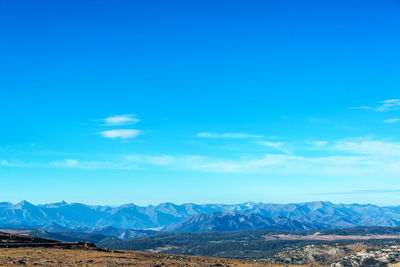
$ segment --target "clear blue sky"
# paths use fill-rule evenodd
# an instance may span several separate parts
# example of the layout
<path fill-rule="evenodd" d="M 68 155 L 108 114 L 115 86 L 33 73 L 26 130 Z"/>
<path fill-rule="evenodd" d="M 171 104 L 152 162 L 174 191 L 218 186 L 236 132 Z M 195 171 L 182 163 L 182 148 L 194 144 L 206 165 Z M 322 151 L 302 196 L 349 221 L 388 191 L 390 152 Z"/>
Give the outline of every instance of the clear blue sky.
<path fill-rule="evenodd" d="M 17 1 L 8 0 L 0 2 L 0 166 L 1 200 L 15 202 L 25 199 L 34 203 L 62 201 L 96 204 L 117 204 L 132 202 L 143 205 L 168 201 L 206 203 L 214 202 L 233 203 L 248 201 L 276 202 L 280 203 L 320 200 L 400 205 L 400 2 L 390 0 L 369 0 L 159 1 Z"/>

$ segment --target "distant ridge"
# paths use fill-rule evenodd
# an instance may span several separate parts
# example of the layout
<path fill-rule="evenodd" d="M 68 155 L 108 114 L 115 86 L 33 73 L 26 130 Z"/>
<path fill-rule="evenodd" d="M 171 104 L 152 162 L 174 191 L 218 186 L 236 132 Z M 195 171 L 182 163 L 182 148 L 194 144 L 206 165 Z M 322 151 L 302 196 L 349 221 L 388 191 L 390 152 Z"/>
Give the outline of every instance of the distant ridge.
<path fill-rule="evenodd" d="M 54 222 L 52 222 L 48 224 L 43 227 L 40 228 L 46 231 L 67 231 L 68 229 L 64 227 L 63 227 L 58 224 Z"/>
<path fill-rule="evenodd" d="M 155 206 L 151 205 L 144 207 L 133 204 L 127 204 L 115 207 L 109 206 L 99 206 L 62 202 L 40 205 L 34 205 L 26 201 L 22 201 L 16 204 L 5 202 L 0 202 L 0 228 L 40 228 L 55 231 L 71 230 L 79 232 L 94 231 L 114 231 L 115 235 L 130 236 L 136 236 L 144 233 L 136 230 L 151 229 L 169 231 L 185 231 L 189 230 L 196 231 L 212 230 L 217 231 L 227 231 L 243 229 L 277 229 L 298 230 L 322 228 L 342 228 L 358 226 L 400 226 L 400 207 L 381 207 L 369 204 L 334 204 L 330 202 L 315 202 L 284 204 L 274 204 L 249 202 L 240 204 L 204 204 L 200 205 L 189 203 L 179 205 L 171 203 L 163 203 Z"/>
<path fill-rule="evenodd" d="M 284 218 L 274 217 L 276 218 L 264 217 L 256 213 L 242 214 L 231 211 L 221 211 L 212 213 L 195 215 L 179 223 L 164 228 L 163 231 L 174 232 L 192 232 L 211 231 L 224 232 L 228 231 L 251 230 L 263 229 L 280 230 L 295 230 L 297 231 L 318 228 L 319 227 L 306 223 L 304 224 L 295 220 Z"/>

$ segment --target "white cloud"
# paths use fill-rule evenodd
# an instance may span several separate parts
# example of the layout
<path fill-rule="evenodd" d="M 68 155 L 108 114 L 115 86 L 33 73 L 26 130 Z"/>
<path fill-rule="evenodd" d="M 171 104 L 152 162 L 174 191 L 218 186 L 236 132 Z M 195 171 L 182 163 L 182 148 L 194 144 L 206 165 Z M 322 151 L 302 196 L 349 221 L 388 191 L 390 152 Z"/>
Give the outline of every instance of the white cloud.
<path fill-rule="evenodd" d="M 375 107 L 369 106 L 351 107 L 349 108 L 352 109 L 360 109 L 371 110 L 381 112 L 400 109 L 400 99 L 390 99 L 388 100 L 380 101 L 378 106 L 373 106 Z"/>
<path fill-rule="evenodd" d="M 13 165 L 11 164 L 10 163 L 10 162 L 6 160 L 0 160 L 0 166 L 7 166 L 8 167 Z"/>
<path fill-rule="evenodd" d="M 28 163 L 26 161 L 26 163 L 19 160 L 13 159 L 9 160 L 0 160 L 0 166 L 9 167 L 24 167 L 33 166 L 36 164 Z"/>
<path fill-rule="evenodd" d="M 400 99 L 389 99 L 391 100 L 380 101 L 381 105 L 376 108 L 377 111 L 385 111 L 399 109 L 400 107 Z"/>
<path fill-rule="evenodd" d="M 140 130 L 132 129 L 113 129 L 115 130 L 110 130 L 99 132 L 99 134 L 100 134 L 104 137 L 112 139 L 131 139 L 136 137 L 141 134 L 141 131 Z"/>
<path fill-rule="evenodd" d="M 297 158 L 297 157 L 280 154 L 267 154 L 257 157 L 245 157 L 234 160 L 222 159 L 205 159 L 197 165 L 189 165 L 191 168 L 208 172 L 225 173 L 265 173 L 263 174 L 272 173 L 278 173 L 282 171 L 285 171 L 282 167 L 289 164 L 289 161 Z"/>
<path fill-rule="evenodd" d="M 277 142 L 263 141 L 258 142 L 258 143 L 264 146 L 266 146 L 277 150 L 288 154 L 290 153 L 289 149 L 286 148 L 287 144 L 283 142 Z"/>
<path fill-rule="evenodd" d="M 217 158 L 197 156 L 170 157 L 168 165 L 164 165 L 174 169 L 186 169 L 220 173 L 251 173 L 274 174 L 303 174 L 333 176 L 337 175 L 344 176 L 381 175 L 386 172 L 390 175 L 398 175 L 400 171 L 400 143 L 377 140 L 373 140 L 365 138 L 354 138 L 356 139 L 341 140 L 334 142 L 321 141 L 319 149 L 325 154 L 329 151 L 328 156 L 308 156 L 287 154 L 288 150 L 283 142 L 270 142 L 266 145 L 276 149 L 279 149 L 286 154 L 266 154 L 259 156 L 247 156 L 236 158 Z"/>
<path fill-rule="evenodd" d="M 218 138 L 237 139 L 257 138 L 261 138 L 265 136 L 245 133 L 216 133 L 206 132 L 202 132 L 197 134 L 197 137 L 206 138 L 214 138 L 214 139 Z"/>
<path fill-rule="evenodd" d="M 168 155 L 157 156 L 139 155 L 132 155 L 124 157 L 126 160 L 134 164 L 145 166 L 156 166 L 166 168 L 172 170 L 184 170 L 199 171 L 217 173 L 271 173 L 285 170 L 282 166 L 286 164 L 291 160 L 301 160 L 301 157 L 292 156 L 281 154 L 267 154 L 257 157 L 242 157 L 235 159 L 224 159 L 205 156 L 191 155 L 176 156 Z"/>
<path fill-rule="evenodd" d="M 329 144 L 328 143 L 327 141 L 308 141 L 310 142 L 306 142 L 304 143 L 308 144 L 318 147 L 323 147 Z"/>
<path fill-rule="evenodd" d="M 382 122 L 386 123 L 395 123 L 400 122 L 400 118 L 394 118 L 392 119 L 387 119 Z"/>
<path fill-rule="evenodd" d="M 301 154 L 301 150 L 294 150 L 291 154 L 286 147 L 290 144 L 283 142 L 268 142 L 263 145 L 282 151 L 281 153 L 251 154 L 238 156 L 230 155 L 223 157 L 191 155 L 173 155 L 169 154 L 151 155 L 130 155 L 110 156 L 105 160 L 82 160 L 73 158 L 48 162 L 22 162 L 15 159 L 8 160 L 4 159 L 0 160 L 0 166 L 15 167 L 56 168 L 86 169 L 90 170 L 101 169 L 113 169 L 124 170 L 149 168 L 148 169 L 160 168 L 166 171 L 191 171 L 213 173 L 236 173 L 251 174 L 276 175 L 284 174 L 293 177 L 297 175 L 308 175 L 316 177 L 334 177 L 338 176 L 345 177 L 398 177 L 400 173 L 400 142 L 390 142 L 386 140 L 378 140 L 363 137 L 326 142 L 322 141 L 321 145 L 312 146 L 316 153 L 309 153 Z"/>
<path fill-rule="evenodd" d="M 137 117 L 136 119 L 136 115 L 130 114 L 127 114 L 123 115 L 117 115 L 108 117 L 102 120 L 104 123 L 103 125 L 107 126 L 111 126 L 126 125 L 135 124 L 139 122 L 140 121 Z"/>
<path fill-rule="evenodd" d="M 67 160 L 55 161 L 50 164 L 54 166 L 54 167 L 71 168 L 86 168 L 91 169 L 100 167 L 104 165 L 100 162 L 96 162 L 92 161 L 93 162 L 88 162 L 84 163 L 75 159 L 65 159 Z"/>
<path fill-rule="evenodd" d="M 354 139 L 346 140 L 339 141 L 334 144 L 331 149 L 333 150 L 357 154 L 373 156 L 386 157 L 400 156 L 400 143 L 394 142 L 386 142 L 378 140 L 372 140 L 364 138 L 358 138 Z"/>
<path fill-rule="evenodd" d="M 232 173 L 278 175 L 281 174 L 296 175 L 301 174 L 313 175 L 334 176 L 338 175 L 345 176 L 355 176 L 376 174 L 381 176 L 383 172 L 389 172 L 392 174 L 398 175 L 400 171 L 400 161 L 399 157 L 389 159 L 362 155 L 331 156 L 323 157 L 312 157 L 298 156 L 283 154 L 265 154 L 257 156 L 245 156 L 237 158 L 218 158 L 206 156 L 188 155 L 179 156 L 167 155 L 130 155 L 120 158 L 114 158 L 108 161 L 89 161 L 74 159 L 69 159 L 54 161 L 44 164 L 33 164 L 12 165 L 6 164 L 10 167 L 23 167 L 58 168 L 79 169 L 96 170 L 100 169 L 123 170 L 164 168 L 167 171 L 197 171 L 211 173 Z"/>
<path fill-rule="evenodd" d="M 124 159 L 128 162 L 133 162 L 139 164 L 147 164 L 159 166 L 165 166 L 172 165 L 175 161 L 175 157 L 168 155 L 153 156 L 143 155 L 129 155 L 124 157 Z"/>
<path fill-rule="evenodd" d="M 62 162 L 62 165 L 71 168 L 111 168 L 118 169 L 141 168 L 162 168 L 173 171 L 178 170 L 201 171 L 201 172 L 220 173 L 266 174 L 270 175 L 279 174 L 287 174 L 291 175 L 304 174 L 323 176 L 343 176 L 347 177 L 369 175 L 391 175 L 398 176 L 400 172 L 400 143 L 364 138 L 354 138 L 329 142 L 322 141 L 323 145 L 317 148 L 324 152 L 328 152 L 329 156 L 300 155 L 287 154 L 286 143 L 282 142 L 269 142 L 267 145 L 284 153 L 276 154 L 251 155 L 236 157 L 222 158 L 209 156 L 189 155 L 170 155 L 166 154 L 158 155 L 126 155 L 119 160 L 111 162 L 83 162 L 71 160 Z"/>
<path fill-rule="evenodd" d="M 128 162 L 120 161 L 116 162 L 100 161 L 82 161 L 74 159 L 65 159 L 67 160 L 54 161 L 50 163 L 50 166 L 60 168 L 84 169 L 110 169 L 127 170 L 136 168 L 136 165 L 134 165 Z"/>

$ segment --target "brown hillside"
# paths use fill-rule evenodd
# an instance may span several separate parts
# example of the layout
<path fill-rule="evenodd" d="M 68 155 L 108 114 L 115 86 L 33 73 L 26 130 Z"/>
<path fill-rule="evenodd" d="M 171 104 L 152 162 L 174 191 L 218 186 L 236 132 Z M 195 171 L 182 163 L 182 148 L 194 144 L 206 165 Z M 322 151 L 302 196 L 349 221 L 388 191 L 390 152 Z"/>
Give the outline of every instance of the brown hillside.
<path fill-rule="evenodd" d="M 83 249 L 71 249 L 28 247 L 20 248 L 0 248 L 0 266 L 14 266 L 18 265 L 29 266 L 117 266 L 132 266 L 151 267 L 172 266 L 176 267 L 181 266 L 193 267 L 208 266 L 220 267 L 236 266 L 238 267 L 285 266 L 289 265 L 275 265 L 246 261 L 217 258 L 190 256 L 173 255 L 150 253 L 130 251 L 103 251 Z"/>
<path fill-rule="evenodd" d="M 130 251 L 116 251 L 100 249 L 96 248 L 93 244 L 84 242 L 74 243 L 63 243 L 53 240 L 38 238 L 22 235 L 0 233 L 0 266 L 15 266 L 17 265 L 28 266 L 126 266 L 157 267 L 166 266 L 184 266 L 188 267 L 211 266 L 222 266 L 226 267 L 231 266 L 245 267 L 270 266 L 289 266 L 287 265 L 273 265 L 265 263 L 217 258 L 190 256 L 161 254 Z"/>

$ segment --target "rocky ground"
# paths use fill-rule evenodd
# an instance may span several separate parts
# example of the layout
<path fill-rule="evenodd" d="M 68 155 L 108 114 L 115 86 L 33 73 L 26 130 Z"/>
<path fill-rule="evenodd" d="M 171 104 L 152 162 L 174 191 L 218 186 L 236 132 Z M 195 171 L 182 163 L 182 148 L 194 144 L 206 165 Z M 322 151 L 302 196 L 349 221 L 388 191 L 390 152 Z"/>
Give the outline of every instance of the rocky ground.
<path fill-rule="evenodd" d="M 309 245 L 301 248 L 293 249 L 286 250 L 276 254 L 267 261 L 272 262 L 277 262 L 285 264 L 295 264 L 302 265 L 306 264 L 315 265 L 329 265 L 333 262 L 337 261 L 342 258 L 367 248 L 367 246 L 361 244 L 357 246 L 342 246 L 320 245 Z"/>
<path fill-rule="evenodd" d="M 345 266 L 399 266 L 400 254 L 400 246 L 373 246 L 369 244 L 361 243 L 354 243 L 356 244 L 342 245 L 310 245 L 300 248 L 283 251 L 268 259 L 269 262 L 278 263 L 289 264 L 306 265 Z"/>
<path fill-rule="evenodd" d="M 363 250 L 359 252 L 345 257 L 336 262 L 331 264 L 333 266 L 384 266 L 389 264 L 393 264 L 399 261 L 400 257 L 400 246 L 388 246 L 383 248 L 378 249 L 368 248 Z"/>

